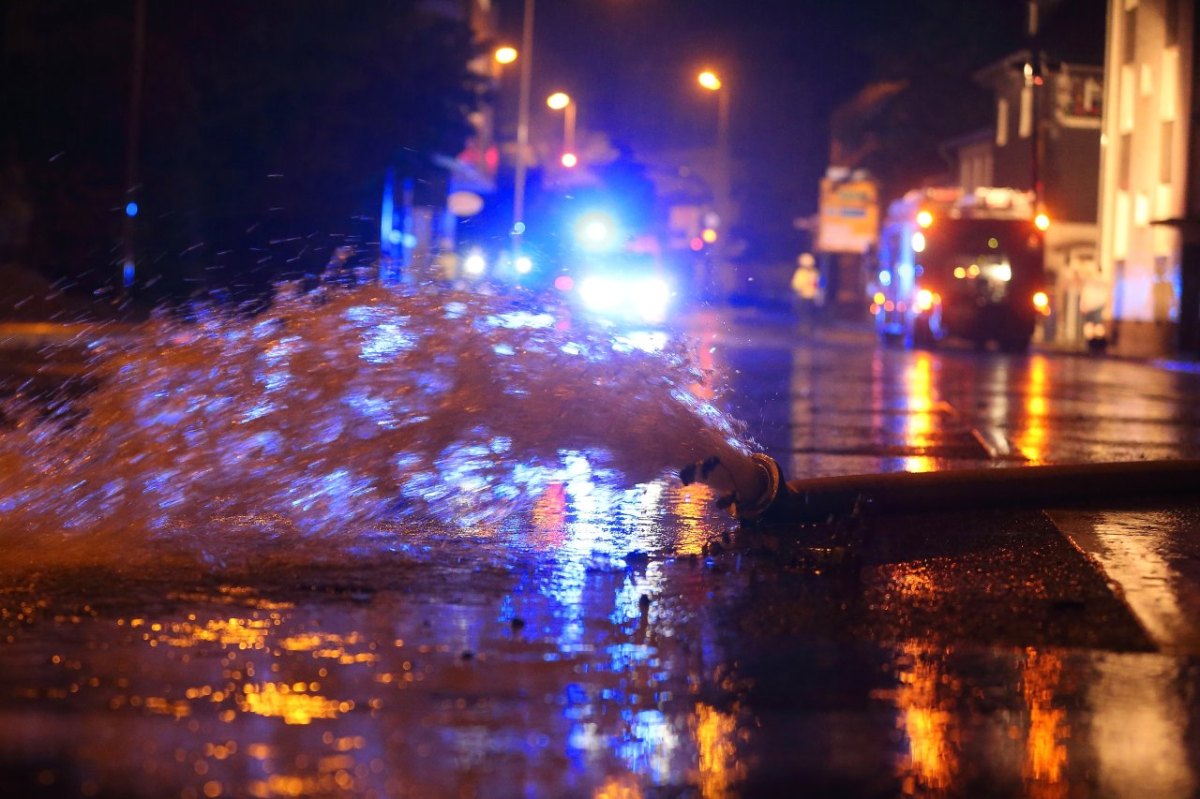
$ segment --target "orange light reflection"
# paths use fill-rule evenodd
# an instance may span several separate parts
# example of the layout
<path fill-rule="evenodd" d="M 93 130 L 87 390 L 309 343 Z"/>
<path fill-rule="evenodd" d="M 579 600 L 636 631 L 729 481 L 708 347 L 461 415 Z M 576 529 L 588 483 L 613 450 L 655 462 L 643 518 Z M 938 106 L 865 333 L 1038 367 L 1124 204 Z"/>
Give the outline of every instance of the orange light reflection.
<path fill-rule="evenodd" d="M 668 493 L 670 510 L 677 522 L 677 536 L 674 548 L 677 554 L 682 556 L 701 555 L 711 530 L 710 526 L 704 524 L 706 510 L 715 500 L 715 494 L 708 486 L 701 484 L 693 484 L 685 487 L 675 487 Z"/>
<path fill-rule="evenodd" d="M 745 777 L 745 768 L 738 759 L 736 739 L 737 733 L 737 722 L 732 714 L 725 713 L 700 702 L 692 719 L 693 734 L 698 754 L 698 780 L 701 796 L 705 799 L 722 799 L 733 794 L 730 788 Z"/>
<path fill-rule="evenodd" d="M 547 551 L 561 546 L 565 536 L 567 500 L 565 486 L 561 483 L 551 483 L 535 502 L 532 511 L 532 528 L 529 532 L 531 541 Z"/>
<path fill-rule="evenodd" d="M 353 701 L 337 701 L 285 683 L 266 683 L 258 685 L 250 684 L 243 686 L 242 693 L 235 698 L 241 711 L 267 717 L 279 717 L 288 725 L 308 725 L 315 719 L 333 719 L 352 710 L 354 706 Z"/>
<path fill-rule="evenodd" d="M 898 676 L 901 685 L 895 695 L 895 703 L 900 712 L 896 725 L 905 733 L 909 747 L 908 755 L 899 764 L 903 792 L 907 795 L 925 794 L 929 791 L 944 791 L 951 787 L 959 770 L 958 752 L 959 734 L 955 716 L 948 707 L 951 700 L 959 691 L 959 682 L 942 669 L 940 656 L 921 643 L 910 641 L 902 645 Z"/>
<path fill-rule="evenodd" d="M 593 795 L 594 799 L 641 799 L 644 795 L 638 782 L 632 775 L 610 776 L 604 784 L 597 788 Z"/>
<path fill-rule="evenodd" d="M 1028 648 L 1022 672 L 1023 694 L 1029 713 L 1029 727 L 1022 773 L 1025 779 L 1031 782 L 1029 795 L 1042 799 L 1058 799 L 1067 795 L 1067 784 L 1063 778 L 1068 758 L 1065 742 L 1070 736 L 1070 729 L 1066 722 L 1065 709 L 1054 707 L 1053 703 L 1062 668 L 1062 661 L 1057 655 Z"/>
<path fill-rule="evenodd" d="M 1043 462 L 1049 432 L 1046 419 L 1048 411 L 1047 392 L 1047 360 L 1042 356 L 1034 356 L 1030 358 L 1026 384 L 1024 409 L 1026 414 L 1025 425 L 1015 437 L 1015 444 L 1031 464 L 1038 464 Z"/>
<path fill-rule="evenodd" d="M 905 428 L 905 443 L 911 447 L 927 447 L 931 445 L 934 428 L 933 422 L 935 403 L 933 376 L 933 360 L 928 352 L 916 352 L 910 368 L 906 370 L 905 381 L 908 390 L 907 401 L 908 415 Z M 911 456 L 904 459 L 904 470 L 911 472 L 926 472 L 935 470 L 935 460 L 928 456 Z"/>

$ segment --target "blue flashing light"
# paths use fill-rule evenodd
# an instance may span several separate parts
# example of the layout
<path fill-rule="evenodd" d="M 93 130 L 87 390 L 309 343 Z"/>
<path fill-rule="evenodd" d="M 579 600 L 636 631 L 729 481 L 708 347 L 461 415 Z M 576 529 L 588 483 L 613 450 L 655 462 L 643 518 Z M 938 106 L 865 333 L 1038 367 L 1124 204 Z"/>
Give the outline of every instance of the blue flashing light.
<path fill-rule="evenodd" d="M 581 246 L 590 250 L 606 250 L 614 247 L 617 243 L 617 223 L 612 215 L 603 211 L 591 211 L 580 216 L 576 224 L 575 231 L 576 239 Z"/>
<path fill-rule="evenodd" d="M 387 237 L 388 241 L 392 244 L 400 244 L 403 238 L 403 235 L 401 231 L 393 228 L 388 232 Z"/>
<path fill-rule="evenodd" d="M 129 201 L 125 207 L 125 213 L 128 218 L 135 218 L 139 212 L 139 207 L 138 203 L 134 201 Z"/>
<path fill-rule="evenodd" d="M 890 286 L 892 281 L 891 273 L 886 270 L 879 272 L 879 283 L 883 286 Z"/>
<path fill-rule="evenodd" d="M 127 260 L 123 262 L 122 275 L 122 281 L 125 288 L 131 287 L 134 281 L 135 271 L 135 263 L 131 260 Z"/>

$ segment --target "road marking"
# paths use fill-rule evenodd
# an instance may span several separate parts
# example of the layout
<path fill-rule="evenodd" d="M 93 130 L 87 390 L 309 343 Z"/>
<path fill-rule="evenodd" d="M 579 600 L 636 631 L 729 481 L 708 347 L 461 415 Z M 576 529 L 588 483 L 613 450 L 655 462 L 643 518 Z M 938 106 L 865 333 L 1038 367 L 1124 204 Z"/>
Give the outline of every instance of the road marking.
<path fill-rule="evenodd" d="M 1047 510 L 1047 516 L 1079 549 L 1090 557 L 1117 587 L 1128 605 L 1154 642 L 1164 651 L 1174 654 L 1200 653 L 1200 597 L 1188 589 L 1188 579 L 1179 568 L 1195 557 L 1187 548 L 1195 545 L 1196 531 L 1184 516 L 1161 510 L 1109 510 L 1097 511 L 1075 510 Z"/>

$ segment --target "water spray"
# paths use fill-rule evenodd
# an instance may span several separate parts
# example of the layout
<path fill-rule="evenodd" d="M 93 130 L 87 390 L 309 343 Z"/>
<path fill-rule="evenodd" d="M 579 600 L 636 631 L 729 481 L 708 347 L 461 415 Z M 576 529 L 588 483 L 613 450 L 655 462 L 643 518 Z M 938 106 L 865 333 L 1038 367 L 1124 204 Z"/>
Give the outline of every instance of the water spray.
<path fill-rule="evenodd" d="M 718 505 L 728 509 L 743 523 L 812 523 L 862 510 L 880 514 L 997 508 L 1123 500 L 1167 494 L 1193 494 L 1200 490 L 1200 460 L 1145 461 L 975 469 L 919 473 L 900 472 L 786 480 L 778 463 L 764 454 L 755 454 L 741 462 L 713 457 L 685 466 L 679 473 L 683 484 L 702 482 L 718 492 Z"/>

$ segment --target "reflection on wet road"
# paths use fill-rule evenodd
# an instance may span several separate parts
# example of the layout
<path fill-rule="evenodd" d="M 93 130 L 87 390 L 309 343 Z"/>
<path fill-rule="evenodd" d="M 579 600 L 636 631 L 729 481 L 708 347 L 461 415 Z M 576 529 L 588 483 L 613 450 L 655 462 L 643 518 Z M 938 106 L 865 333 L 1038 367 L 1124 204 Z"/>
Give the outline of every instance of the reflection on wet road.
<path fill-rule="evenodd" d="M 1200 514 L 1196 507 L 1072 510 L 1043 513 L 963 513 L 853 520 L 773 534 L 735 530 L 706 490 L 665 481 L 620 491 L 599 471 L 553 483 L 524 516 L 463 533 L 402 528 L 392 549 L 293 556 L 282 548 L 239 564 L 165 563 L 158 569 L 8 567 L 0 594 L 0 780 L 13 795 L 58 797 L 533 796 L 600 797 L 818 795 L 869 796 L 1190 796 L 1200 787 L 1200 638 L 1196 633 Z M 1197 455 L 1200 414 L 1192 405 L 1198 379 L 1136 364 L 1074 358 L 890 351 L 848 336 L 796 342 L 779 330 L 765 347 L 724 323 L 697 331 L 712 366 L 728 376 L 735 412 L 792 476 Z"/>
<path fill-rule="evenodd" d="M 1051 510 L 1050 515 L 1058 527 L 1082 549 L 1097 560 L 1108 576 L 1119 584 L 1127 601 L 1156 644 L 1164 650 L 1176 652 L 1200 652 L 1200 515 L 1192 508 L 1149 509 L 1134 507 L 1094 511 L 1080 510 Z"/>

